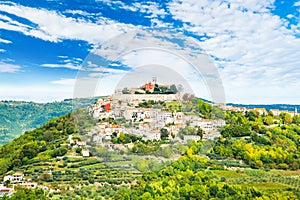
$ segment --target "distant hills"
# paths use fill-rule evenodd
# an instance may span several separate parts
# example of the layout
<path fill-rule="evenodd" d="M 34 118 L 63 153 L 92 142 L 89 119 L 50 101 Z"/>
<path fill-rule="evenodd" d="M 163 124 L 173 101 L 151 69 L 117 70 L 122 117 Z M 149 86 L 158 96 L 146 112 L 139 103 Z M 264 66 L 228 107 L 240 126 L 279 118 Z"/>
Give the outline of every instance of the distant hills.
<path fill-rule="evenodd" d="M 268 112 L 271 109 L 286 110 L 290 111 L 294 111 L 295 109 L 296 108 L 299 112 L 300 110 L 300 105 L 292 104 L 244 104 L 230 103 L 226 103 L 227 106 L 244 107 L 249 109 L 256 108 L 265 108 Z M 213 103 L 213 102 L 202 98 L 198 98 L 203 101 L 209 103 Z"/>
<path fill-rule="evenodd" d="M 271 109 L 276 109 L 283 110 L 294 111 L 296 107 L 299 112 L 300 108 L 300 105 L 286 104 L 239 104 L 229 103 L 225 105 L 229 106 L 244 107 L 245 107 L 249 109 L 256 108 L 265 108 L 268 112 Z"/>
<path fill-rule="evenodd" d="M 75 107 L 86 107 L 91 104 L 96 102 L 99 97 L 94 97 L 92 98 L 87 98 L 77 99 L 74 101 L 71 99 L 67 99 L 59 102 L 45 103 L 40 103 L 20 101 L 0 101 L 0 145 L 6 144 L 26 131 L 36 128 L 42 125 L 51 119 L 60 116 L 64 115 L 71 112 Z"/>

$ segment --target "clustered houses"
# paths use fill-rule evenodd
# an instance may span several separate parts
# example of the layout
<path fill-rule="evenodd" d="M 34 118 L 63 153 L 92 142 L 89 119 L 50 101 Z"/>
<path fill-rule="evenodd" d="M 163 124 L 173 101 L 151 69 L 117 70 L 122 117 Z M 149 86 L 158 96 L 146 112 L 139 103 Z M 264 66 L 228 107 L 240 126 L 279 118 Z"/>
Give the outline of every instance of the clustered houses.
<path fill-rule="evenodd" d="M 240 107 L 230 106 L 226 106 L 226 110 L 228 111 L 239 112 L 246 113 L 244 112 L 251 110 L 244 107 Z"/>
<path fill-rule="evenodd" d="M 83 157 L 89 157 L 90 155 L 90 153 L 88 149 L 85 149 L 88 147 L 87 142 L 86 140 L 82 140 L 73 136 L 74 135 L 69 135 L 69 144 L 70 146 L 82 148 L 82 152 L 81 152 Z"/>
<path fill-rule="evenodd" d="M 18 191 L 14 190 L 15 186 L 22 187 L 22 188 L 35 189 L 38 185 L 37 183 L 33 182 L 25 181 L 24 179 L 24 175 L 21 173 L 14 173 L 16 174 L 8 175 L 4 176 L 3 180 L 3 184 L 0 184 L 0 197 L 4 196 L 5 195 L 10 196 Z M 48 187 L 45 186 L 41 187 L 45 190 L 48 190 Z"/>
<path fill-rule="evenodd" d="M 274 109 L 270 109 L 270 112 L 272 112 L 274 116 L 278 116 L 282 113 L 286 113 L 290 115 L 292 116 L 290 117 L 293 117 L 300 114 L 297 112 L 297 109 L 296 107 L 294 111 L 282 110 Z"/>
<path fill-rule="evenodd" d="M 189 116 L 177 111 L 172 112 L 166 109 L 148 108 L 140 107 L 139 104 L 150 100 L 156 102 L 160 101 L 169 102 L 178 100 L 177 94 L 133 94 L 130 88 L 131 93 L 125 94 L 118 92 L 109 97 L 97 100 L 99 101 L 89 108 L 89 112 L 96 118 L 101 119 L 106 119 L 110 118 L 117 119 L 122 119 L 132 125 L 126 126 L 114 125 L 104 120 L 94 127 L 89 134 L 92 138 L 93 141 L 103 146 L 109 147 L 109 149 L 119 149 L 118 144 L 112 145 L 109 140 L 111 139 L 113 134 L 119 135 L 121 133 L 128 134 L 132 134 L 142 138 L 144 140 L 161 140 L 161 134 L 160 130 L 164 127 L 167 131 L 170 139 L 178 140 L 178 131 L 188 125 L 200 127 L 210 136 L 206 136 L 207 139 L 212 139 L 219 136 L 218 131 L 219 128 L 225 125 L 225 120 L 206 120 L 196 116 Z M 154 87 L 153 83 L 150 82 L 141 87 L 142 89 L 152 91 Z M 185 137 L 183 141 L 187 141 L 189 139 L 198 140 L 201 138 L 195 135 Z"/>
<path fill-rule="evenodd" d="M 103 98 L 98 99 L 98 102 L 89 108 L 89 112 L 92 113 L 92 114 L 94 118 L 98 118 L 103 119 L 101 118 L 106 118 L 110 117 L 111 113 L 110 111 L 111 107 L 112 100 L 111 97 L 107 97 L 109 98 L 101 99 Z"/>

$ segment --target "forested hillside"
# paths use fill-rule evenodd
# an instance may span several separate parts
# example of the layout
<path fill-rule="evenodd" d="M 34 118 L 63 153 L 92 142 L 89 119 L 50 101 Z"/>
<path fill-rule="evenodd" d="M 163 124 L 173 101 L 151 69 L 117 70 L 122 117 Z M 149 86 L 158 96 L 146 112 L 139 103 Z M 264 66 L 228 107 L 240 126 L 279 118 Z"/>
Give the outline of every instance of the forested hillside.
<path fill-rule="evenodd" d="M 29 163 L 38 156 L 44 160 L 50 159 L 57 156 L 63 156 L 67 152 L 67 148 L 60 145 L 63 144 L 67 141 L 68 135 L 73 134 L 79 132 L 86 132 L 93 124 L 91 124 L 92 118 L 83 110 L 78 110 L 70 114 L 57 118 L 52 119 L 42 126 L 38 128 L 31 131 L 26 132 L 22 135 L 16 139 L 7 144 L 0 146 L 0 175 L 4 173 L 9 170 L 25 165 Z M 80 126 L 75 125 L 80 120 Z"/>
<path fill-rule="evenodd" d="M 61 116 L 72 111 L 73 110 L 74 102 L 70 99 L 59 102 L 45 103 L 26 102 L 20 101 L 0 101 L 0 145 L 6 144 L 13 139 L 17 137 L 26 131 L 31 130 L 40 126 L 47 122 L 49 120 L 55 117 Z M 78 99 L 76 102 L 76 106 L 81 107 L 85 107 L 95 102 L 97 98 L 93 98 L 89 99 Z"/>

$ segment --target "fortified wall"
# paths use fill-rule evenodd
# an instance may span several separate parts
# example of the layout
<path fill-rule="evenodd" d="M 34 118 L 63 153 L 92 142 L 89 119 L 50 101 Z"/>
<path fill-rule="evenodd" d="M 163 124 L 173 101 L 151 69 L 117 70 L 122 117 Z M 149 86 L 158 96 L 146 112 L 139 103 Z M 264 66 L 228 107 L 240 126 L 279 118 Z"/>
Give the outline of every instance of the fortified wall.
<path fill-rule="evenodd" d="M 139 101 L 143 101 L 143 100 L 147 101 L 151 100 L 156 101 L 178 101 L 180 98 L 178 94 L 113 94 L 112 97 L 112 99 L 116 99 L 118 100 L 130 102 L 138 100 Z"/>

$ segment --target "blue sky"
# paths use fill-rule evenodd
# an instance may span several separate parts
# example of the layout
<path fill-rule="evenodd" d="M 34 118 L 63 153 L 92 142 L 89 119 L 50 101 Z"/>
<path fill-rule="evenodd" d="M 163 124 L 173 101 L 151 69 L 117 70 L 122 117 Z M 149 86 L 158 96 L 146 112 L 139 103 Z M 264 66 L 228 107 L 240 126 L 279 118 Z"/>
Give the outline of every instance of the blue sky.
<path fill-rule="evenodd" d="M 237 0 L 226 1 L 192 0 L 145 1 L 114 1 L 110 0 L 94 1 L 72 0 L 58 1 L 54 0 L 40 1 L 20 1 L 1 1 L 0 6 L 0 99 L 30 100 L 42 102 L 58 100 L 72 97 L 78 72 L 92 49 L 98 45 L 130 30 L 153 28 L 161 28 L 182 34 L 193 39 L 213 60 L 220 73 L 224 88 L 227 102 L 242 103 L 283 103 L 300 104 L 300 0 L 293 1 L 253 0 L 249 1 Z M 140 65 L 151 64 L 151 60 L 158 60 L 167 65 L 175 65 L 179 63 L 175 59 L 173 63 L 166 61 L 168 56 L 163 56 L 152 52 L 150 56 L 143 53 L 133 56 L 128 55 L 121 59 L 119 65 L 112 65 L 103 79 L 109 85 L 117 84 L 113 77 L 121 71 L 125 73 L 131 65 Z M 209 99 L 207 93 L 198 91 L 197 95 Z M 97 95 L 111 91 L 99 90 Z"/>

